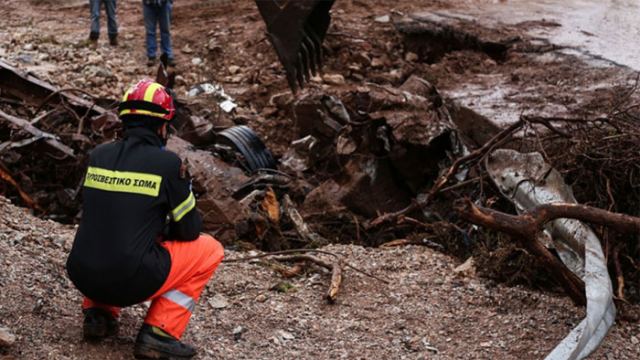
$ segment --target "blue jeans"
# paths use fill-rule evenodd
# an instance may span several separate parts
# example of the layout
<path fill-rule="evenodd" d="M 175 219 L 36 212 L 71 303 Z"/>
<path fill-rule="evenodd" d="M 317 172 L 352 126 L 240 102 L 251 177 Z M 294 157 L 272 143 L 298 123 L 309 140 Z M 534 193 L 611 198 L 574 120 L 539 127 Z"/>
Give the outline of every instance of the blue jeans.
<path fill-rule="evenodd" d="M 91 24 L 91 33 L 98 37 L 100 30 L 100 8 L 102 3 L 104 3 L 107 16 L 108 33 L 110 38 L 117 36 L 118 30 L 117 20 L 116 15 L 116 0 L 90 0 Z"/>
<path fill-rule="evenodd" d="M 167 55 L 171 59 L 173 59 L 173 55 L 171 42 L 170 27 L 172 8 L 172 1 L 166 1 L 164 4 L 159 6 L 143 4 L 143 13 L 146 32 L 146 38 L 147 58 L 155 58 L 157 50 L 156 25 L 158 24 L 160 29 L 161 49 L 162 53 Z"/>

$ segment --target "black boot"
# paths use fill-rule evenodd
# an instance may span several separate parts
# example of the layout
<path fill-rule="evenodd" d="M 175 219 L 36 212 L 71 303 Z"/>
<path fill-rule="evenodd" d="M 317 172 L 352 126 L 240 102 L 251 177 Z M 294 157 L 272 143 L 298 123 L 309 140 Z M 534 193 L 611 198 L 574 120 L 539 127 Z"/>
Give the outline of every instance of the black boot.
<path fill-rule="evenodd" d="M 99 35 L 98 33 L 91 32 L 88 40 L 87 45 L 88 45 L 95 49 L 98 45 L 98 41 Z"/>
<path fill-rule="evenodd" d="M 83 311 L 85 315 L 83 325 L 83 335 L 86 340 L 99 340 L 108 336 L 118 335 L 117 334 L 119 330 L 119 326 L 116 318 L 106 310 L 98 308 L 90 308 Z"/>
<path fill-rule="evenodd" d="M 189 345 L 183 343 L 171 336 L 167 334 L 159 328 L 153 327 L 144 323 L 137 337 L 134 349 L 134 356 L 138 359 L 191 359 L 196 353 L 195 348 Z"/>
<path fill-rule="evenodd" d="M 113 46 L 118 46 L 118 35 L 116 34 L 114 35 L 109 35 L 110 45 Z"/>

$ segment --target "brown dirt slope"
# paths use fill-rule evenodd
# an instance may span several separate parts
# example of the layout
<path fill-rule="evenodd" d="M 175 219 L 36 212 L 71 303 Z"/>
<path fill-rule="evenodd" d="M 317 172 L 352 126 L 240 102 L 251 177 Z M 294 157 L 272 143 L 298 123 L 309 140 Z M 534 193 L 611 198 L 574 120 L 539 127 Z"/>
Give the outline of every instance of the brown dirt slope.
<path fill-rule="evenodd" d="M 322 249 L 344 255 L 352 265 L 389 280 L 389 285 L 348 269 L 337 304 L 329 306 L 323 298 L 331 275 L 314 270 L 277 287 L 285 292 L 270 289 L 285 280 L 263 262 L 223 264 L 205 291 L 185 337 L 201 349 L 200 359 L 427 359 L 540 359 L 581 319 L 582 311 L 574 308 L 567 298 L 516 287 L 512 288 L 492 284 L 482 279 L 455 275 L 456 260 L 424 247 L 406 247 L 387 250 L 347 246 L 331 246 Z M 32 217 L 26 210 L 14 206 L 0 197 L 0 325 L 9 327 L 18 338 L 13 347 L 0 351 L 0 359 L 130 359 L 135 335 L 145 311 L 145 304 L 125 309 L 121 321 L 121 334 L 100 344 L 87 344 L 81 339 L 80 295 L 67 278 L 64 263 L 73 240 L 74 228 Z M 637 359 L 640 355 L 638 345 L 638 323 L 618 322 L 594 358 Z M 227 258 L 236 258 L 247 254 L 228 251 Z"/>

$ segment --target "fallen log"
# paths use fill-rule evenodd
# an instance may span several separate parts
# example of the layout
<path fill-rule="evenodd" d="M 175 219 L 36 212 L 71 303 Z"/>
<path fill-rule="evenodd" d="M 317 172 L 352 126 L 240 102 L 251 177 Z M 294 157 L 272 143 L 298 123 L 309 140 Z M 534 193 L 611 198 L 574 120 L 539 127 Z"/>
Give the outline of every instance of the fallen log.
<path fill-rule="evenodd" d="M 0 110 L 0 119 L 3 119 L 20 128 L 28 132 L 32 135 L 38 138 L 42 138 L 48 145 L 57 150 L 63 153 L 68 156 L 75 158 L 76 157 L 73 149 L 62 143 L 58 140 L 57 136 L 51 134 L 43 131 L 39 129 L 33 125 L 28 121 L 8 114 Z"/>
<path fill-rule="evenodd" d="M 468 198 L 462 204 L 458 204 L 455 208 L 462 218 L 474 224 L 500 231 L 508 234 L 524 248 L 531 252 L 537 258 L 556 276 L 558 281 L 577 306 L 586 306 L 586 299 L 584 291 L 584 282 L 572 272 L 537 239 L 537 234 L 543 230 L 543 226 L 546 222 L 560 217 L 567 218 L 575 218 L 571 216 L 563 216 L 549 217 L 550 213 L 545 211 L 549 206 L 553 207 L 557 204 L 542 205 L 540 210 L 536 209 L 519 216 L 506 214 L 495 210 L 476 206 Z"/>
<path fill-rule="evenodd" d="M 289 256 L 284 256 L 274 257 L 274 260 L 281 261 L 299 261 L 312 262 L 332 272 L 331 282 L 326 297 L 327 301 L 331 304 L 336 302 L 338 294 L 343 278 L 343 271 L 345 264 L 343 257 L 338 257 L 334 262 L 328 263 L 316 257 L 308 255 L 291 255 Z"/>
<path fill-rule="evenodd" d="M 420 239 L 397 239 L 378 245 L 379 248 L 390 248 L 413 245 L 423 246 L 440 249 L 440 250 L 444 250 L 441 245 L 425 237 Z"/>
<path fill-rule="evenodd" d="M 261 254 L 247 257 L 232 259 L 223 259 L 224 263 L 242 262 L 251 260 L 279 255 L 288 255 L 273 258 L 276 260 L 283 261 L 299 261 L 311 262 L 331 271 L 332 275 L 331 283 L 327 293 L 326 298 L 329 303 L 333 304 L 337 298 L 338 292 L 342 282 L 344 268 L 348 267 L 362 274 L 375 279 L 388 285 L 390 282 L 375 275 L 366 272 L 350 264 L 340 255 L 326 251 L 314 249 L 293 249 Z M 332 256 L 335 259 L 331 264 L 316 257 L 299 253 L 318 253 Z"/>
<path fill-rule="evenodd" d="M 324 261 L 316 257 L 309 255 L 290 255 L 286 256 L 280 256 L 274 257 L 275 260 L 283 262 L 304 261 L 313 263 L 327 269 L 328 270 L 332 270 L 332 264 Z"/>
<path fill-rule="evenodd" d="M 343 275 L 344 260 L 340 259 L 332 264 L 332 273 L 331 282 L 326 298 L 329 303 L 334 304 L 337 298 L 338 292 L 342 283 Z"/>
<path fill-rule="evenodd" d="M 540 205 L 520 215 L 512 215 L 475 205 L 468 198 L 462 203 L 457 205 L 456 210 L 463 218 L 475 224 L 500 231 L 508 234 L 548 265 L 554 274 L 559 274 L 561 284 L 577 305 L 583 305 L 585 300 L 584 295 L 584 283 L 565 266 L 537 240 L 538 233 L 542 231 L 546 223 L 558 219 L 574 219 L 595 224 L 608 226 L 620 232 L 627 233 L 640 233 L 640 218 L 579 204 L 563 203 L 553 203 Z"/>

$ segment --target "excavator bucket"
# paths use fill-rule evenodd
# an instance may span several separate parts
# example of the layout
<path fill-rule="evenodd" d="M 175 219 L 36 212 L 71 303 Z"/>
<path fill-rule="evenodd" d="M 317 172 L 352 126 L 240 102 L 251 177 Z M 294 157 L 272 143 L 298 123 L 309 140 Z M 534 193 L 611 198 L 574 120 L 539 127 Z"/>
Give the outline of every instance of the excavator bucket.
<path fill-rule="evenodd" d="M 255 0 L 260 13 L 266 24 L 268 36 L 286 72 L 287 79 L 291 90 L 295 93 L 298 88 L 302 88 L 312 75 L 316 75 L 322 65 L 322 43 L 327 32 L 331 20 L 329 12 L 335 0 Z"/>

